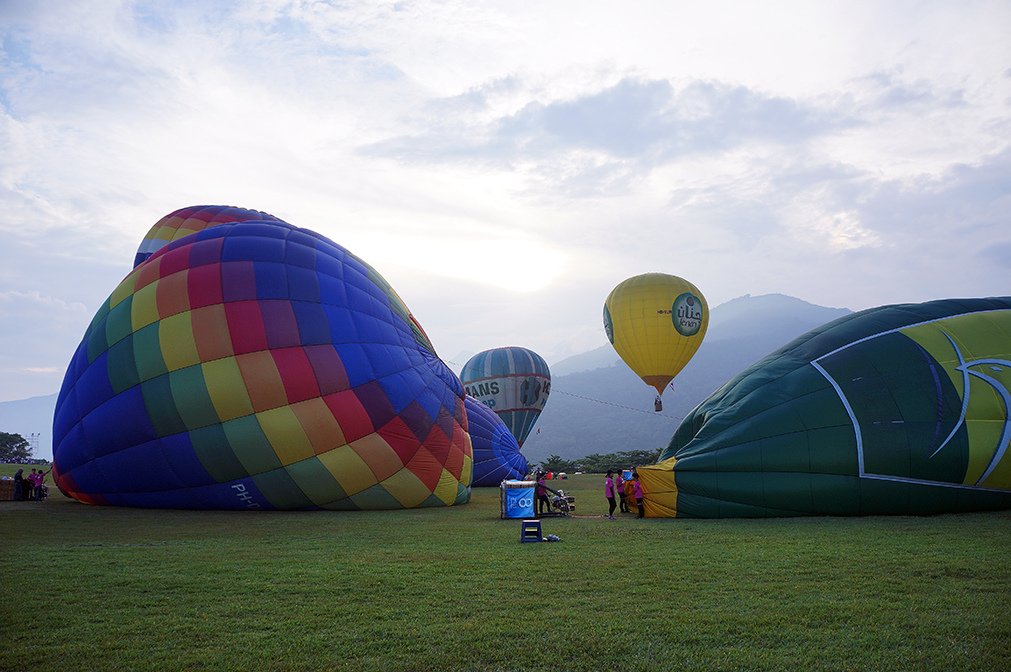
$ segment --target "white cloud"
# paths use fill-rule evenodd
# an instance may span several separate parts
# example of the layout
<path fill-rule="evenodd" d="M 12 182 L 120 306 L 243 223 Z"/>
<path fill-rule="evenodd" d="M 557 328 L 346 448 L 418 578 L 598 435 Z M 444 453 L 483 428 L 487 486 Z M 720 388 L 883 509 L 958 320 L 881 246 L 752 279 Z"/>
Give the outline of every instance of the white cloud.
<path fill-rule="evenodd" d="M 690 277 L 715 304 L 746 293 L 782 292 L 827 305 L 861 308 L 884 302 L 1007 292 L 1009 151 L 1011 132 L 1010 7 L 1005 3 L 835 2 L 717 3 L 469 2 L 326 3 L 263 1 L 232 4 L 131 2 L 1 3 L 0 38 L 0 311 L 20 327 L 4 335 L 0 399 L 54 391 L 58 376 L 42 370 L 63 368 L 92 314 L 127 271 L 144 232 L 164 214 L 187 205 L 218 202 L 260 209 L 325 234 L 365 258 L 394 284 L 444 354 L 517 343 L 560 356 L 601 343 L 599 306 L 614 284 L 637 272 L 660 270 Z M 54 381 L 47 390 L 31 387 L 48 374 Z M 937 258 L 961 270 L 938 273 Z"/>
<path fill-rule="evenodd" d="M 58 390 L 68 362 L 93 314 L 81 303 L 71 302 L 35 291 L 7 290 L 0 292 L 0 322 L 4 327 L 0 332 L 0 378 L 6 383 L 0 386 L 0 401 L 24 398 L 35 395 L 50 394 Z"/>
<path fill-rule="evenodd" d="M 800 195 L 784 209 L 781 216 L 786 226 L 792 233 L 793 237 L 814 248 L 823 248 L 833 251 L 843 251 L 869 247 L 878 247 L 882 245 L 881 237 L 875 232 L 862 225 L 860 214 L 855 210 L 834 210 L 827 201 L 827 195 L 818 191 L 812 191 Z"/>
<path fill-rule="evenodd" d="M 15 316 L 11 306 L 15 304 L 22 304 L 22 307 L 27 306 L 44 311 L 56 310 L 65 313 L 77 314 L 86 311 L 85 305 L 77 302 L 68 302 L 58 298 L 44 295 L 37 291 L 29 291 L 9 290 L 0 292 L 0 316 L 11 318 Z"/>

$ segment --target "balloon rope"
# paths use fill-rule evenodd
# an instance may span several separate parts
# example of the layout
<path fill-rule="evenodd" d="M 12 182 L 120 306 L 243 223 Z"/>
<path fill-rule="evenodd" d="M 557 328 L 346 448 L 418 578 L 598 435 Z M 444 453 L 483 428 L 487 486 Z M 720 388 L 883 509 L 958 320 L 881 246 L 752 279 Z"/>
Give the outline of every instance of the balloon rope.
<path fill-rule="evenodd" d="M 601 404 L 615 407 L 644 414 L 655 417 L 661 417 L 673 419 L 678 421 L 683 420 L 683 416 L 675 416 L 662 413 L 658 413 L 637 408 L 627 406 L 585 396 L 567 392 L 556 387 L 552 387 L 551 394 L 559 393 L 568 396 L 586 400 Z"/>
<path fill-rule="evenodd" d="M 661 417 L 673 419 L 678 421 L 683 420 L 683 416 L 674 416 L 663 413 L 659 413 L 622 405 L 564 391 L 554 386 L 550 392 L 562 394 L 573 397 L 590 401 L 597 403 L 640 413 L 655 417 Z M 455 366 L 460 366 L 456 363 L 448 359 L 444 361 Z M 673 383 L 671 383 L 669 388 L 673 389 Z"/>

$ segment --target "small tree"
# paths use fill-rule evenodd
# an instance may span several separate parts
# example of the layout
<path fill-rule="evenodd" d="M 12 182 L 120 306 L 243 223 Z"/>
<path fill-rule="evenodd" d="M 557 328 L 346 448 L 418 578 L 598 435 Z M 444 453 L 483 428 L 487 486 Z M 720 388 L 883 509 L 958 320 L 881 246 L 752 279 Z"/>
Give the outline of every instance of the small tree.
<path fill-rule="evenodd" d="M 540 465 L 545 471 L 556 472 L 562 472 L 572 470 L 572 463 L 563 459 L 558 455 L 551 455 L 546 460 L 542 461 Z"/>
<path fill-rule="evenodd" d="M 32 458 L 31 451 L 31 447 L 28 441 L 21 434 L 0 432 L 0 462 L 25 464 L 29 462 Z"/>

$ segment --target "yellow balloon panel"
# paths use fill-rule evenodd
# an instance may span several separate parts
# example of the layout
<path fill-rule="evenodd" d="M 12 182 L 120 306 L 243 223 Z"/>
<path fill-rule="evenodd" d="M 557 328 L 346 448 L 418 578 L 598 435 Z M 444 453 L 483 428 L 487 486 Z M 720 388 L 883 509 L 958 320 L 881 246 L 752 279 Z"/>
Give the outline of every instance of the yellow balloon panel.
<path fill-rule="evenodd" d="M 661 394 L 666 386 L 684 367 L 699 348 L 707 329 L 709 318 L 708 306 L 701 292 L 691 283 L 677 276 L 659 273 L 648 273 L 627 279 L 612 290 L 604 304 L 604 326 L 609 339 L 622 360 L 638 375 Z"/>

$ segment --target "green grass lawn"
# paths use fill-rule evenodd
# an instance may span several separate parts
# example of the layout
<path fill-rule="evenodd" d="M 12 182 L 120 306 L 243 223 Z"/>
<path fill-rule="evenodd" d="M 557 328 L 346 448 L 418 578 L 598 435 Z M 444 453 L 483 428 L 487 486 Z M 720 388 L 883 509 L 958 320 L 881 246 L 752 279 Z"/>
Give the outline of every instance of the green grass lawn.
<path fill-rule="evenodd" d="M 1011 653 L 1011 512 L 932 517 L 770 519 L 766 520 L 609 520 L 589 515 L 605 513 L 601 476 L 580 476 L 560 483 L 576 495 L 578 517 L 545 520 L 543 533 L 561 536 L 561 543 L 519 544 L 519 521 L 499 521 L 498 489 L 477 489 L 470 504 L 454 508 L 362 513 L 332 512 L 279 513 L 163 511 L 91 507 L 54 495 L 44 504 L 0 502 L 0 533 L 3 539 L 0 669 L 415 670 L 905 670 L 1007 670 Z"/>

